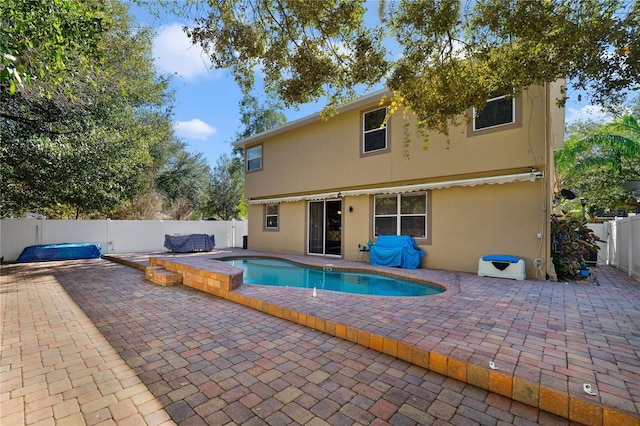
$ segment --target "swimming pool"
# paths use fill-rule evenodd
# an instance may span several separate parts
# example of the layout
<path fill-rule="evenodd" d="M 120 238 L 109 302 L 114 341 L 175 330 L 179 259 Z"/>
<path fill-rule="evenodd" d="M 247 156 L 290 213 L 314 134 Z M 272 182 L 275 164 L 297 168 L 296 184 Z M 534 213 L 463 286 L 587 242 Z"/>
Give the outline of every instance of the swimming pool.
<path fill-rule="evenodd" d="M 258 258 L 232 258 L 220 260 L 243 270 L 243 282 L 247 284 L 254 284 L 291 287 L 312 288 L 350 293 L 384 296 L 425 296 L 438 294 L 445 291 L 441 287 L 370 273 L 351 272 L 331 270 L 331 267 L 319 268 L 309 267 L 278 259 Z"/>

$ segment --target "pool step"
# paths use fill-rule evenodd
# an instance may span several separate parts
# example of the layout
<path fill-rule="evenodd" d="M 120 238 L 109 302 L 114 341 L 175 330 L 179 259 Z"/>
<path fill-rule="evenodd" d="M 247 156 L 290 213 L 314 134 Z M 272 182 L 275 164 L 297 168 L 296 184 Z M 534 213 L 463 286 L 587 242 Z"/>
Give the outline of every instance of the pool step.
<path fill-rule="evenodd" d="M 166 270 L 163 266 L 147 266 L 145 269 L 145 279 L 155 284 L 162 286 L 168 286 L 178 284 L 182 284 L 183 277 L 181 273 Z"/>

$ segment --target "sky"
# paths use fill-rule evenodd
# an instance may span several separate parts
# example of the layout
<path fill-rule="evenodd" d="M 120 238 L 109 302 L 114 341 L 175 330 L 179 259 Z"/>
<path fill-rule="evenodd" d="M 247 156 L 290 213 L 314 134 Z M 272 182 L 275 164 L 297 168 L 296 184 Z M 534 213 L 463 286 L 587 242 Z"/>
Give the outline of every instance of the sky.
<path fill-rule="evenodd" d="M 189 23 L 173 15 L 166 15 L 159 18 L 151 17 L 145 9 L 132 5 L 130 9 L 138 24 L 150 26 L 155 29 L 156 35 L 153 45 L 153 55 L 158 72 L 163 75 L 172 75 L 171 83 L 175 93 L 174 118 L 174 128 L 178 137 L 187 144 L 187 150 L 194 153 L 201 152 L 209 164 L 213 168 L 221 155 L 231 153 L 232 149 L 231 143 L 241 127 L 239 105 L 242 95 L 229 70 L 213 70 L 207 57 L 199 47 L 192 44 L 182 28 Z M 587 119 L 598 119 L 604 117 L 602 110 L 587 104 L 586 100 L 578 102 L 576 93 L 568 92 L 570 98 L 566 105 L 565 115 L 567 124 Z M 297 108 L 284 111 L 289 122 L 318 112 L 323 108 L 323 103 L 303 105 Z M 369 14 L 368 19 L 376 19 L 375 9 Z"/>
<path fill-rule="evenodd" d="M 149 15 L 146 9 L 131 5 L 130 12 L 139 24 L 152 27 L 157 32 L 153 44 L 153 56 L 158 72 L 163 75 L 172 75 L 171 86 L 175 93 L 174 118 L 174 128 L 177 136 L 186 143 L 188 152 L 201 152 L 213 169 L 221 154 L 231 154 L 232 148 L 231 143 L 242 126 L 240 120 L 239 102 L 242 98 L 242 93 L 229 71 L 212 69 L 208 58 L 198 46 L 193 45 L 182 29 L 188 22 L 179 20 L 176 16 L 168 15 L 158 19 Z M 323 104 L 310 104 L 283 111 L 289 122 L 318 112 L 322 109 Z"/>

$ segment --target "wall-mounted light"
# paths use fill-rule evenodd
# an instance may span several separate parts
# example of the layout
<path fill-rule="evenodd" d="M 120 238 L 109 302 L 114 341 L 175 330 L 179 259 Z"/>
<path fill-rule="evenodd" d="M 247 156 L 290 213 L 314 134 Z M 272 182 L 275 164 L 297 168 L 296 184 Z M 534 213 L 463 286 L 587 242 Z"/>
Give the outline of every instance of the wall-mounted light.
<path fill-rule="evenodd" d="M 349 212 L 353 212 L 353 206 L 349 206 Z"/>

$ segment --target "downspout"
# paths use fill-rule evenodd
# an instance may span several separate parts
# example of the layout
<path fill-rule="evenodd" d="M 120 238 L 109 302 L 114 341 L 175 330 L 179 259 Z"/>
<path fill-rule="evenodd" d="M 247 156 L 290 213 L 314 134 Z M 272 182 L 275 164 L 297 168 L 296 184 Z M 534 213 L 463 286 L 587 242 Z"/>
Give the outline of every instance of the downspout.
<path fill-rule="evenodd" d="M 543 198 L 544 200 L 542 213 L 543 217 L 542 223 L 543 233 L 542 245 L 543 244 L 542 256 L 546 265 L 545 271 L 550 280 L 557 281 L 557 275 L 554 268 L 551 256 L 550 231 L 550 208 L 553 204 L 553 192 L 555 176 L 553 141 L 553 137 L 551 127 L 551 105 L 550 101 L 551 95 L 551 88 L 549 83 L 545 82 L 545 149 L 544 151 L 545 159 L 544 194 Z M 546 280 L 546 277 L 541 278 Z"/>

